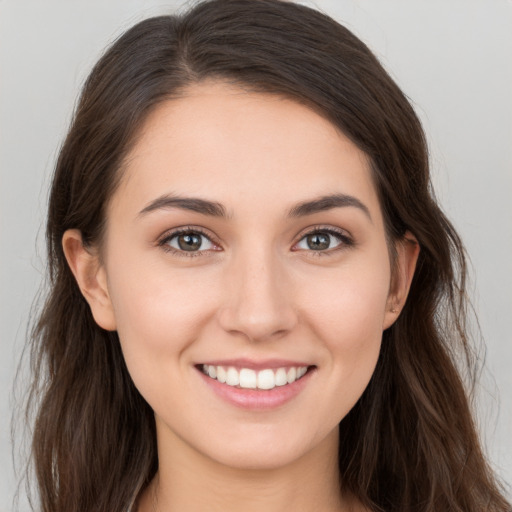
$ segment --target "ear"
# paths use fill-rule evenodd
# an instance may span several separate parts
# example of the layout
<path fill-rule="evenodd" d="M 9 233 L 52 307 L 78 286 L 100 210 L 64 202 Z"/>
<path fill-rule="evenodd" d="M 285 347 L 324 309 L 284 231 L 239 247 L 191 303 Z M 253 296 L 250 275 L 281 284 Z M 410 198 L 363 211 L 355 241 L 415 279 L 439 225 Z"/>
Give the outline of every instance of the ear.
<path fill-rule="evenodd" d="M 395 248 L 396 254 L 396 259 L 392 273 L 391 284 L 384 318 L 383 329 L 384 330 L 391 326 L 399 316 L 402 309 L 405 304 L 415 270 L 420 250 L 419 244 L 413 234 L 407 231 L 401 240 L 396 242 Z"/>
<path fill-rule="evenodd" d="M 70 229 L 65 232 L 62 239 L 62 246 L 68 264 L 76 280 L 81 292 L 88 303 L 95 321 L 103 329 L 112 331 L 116 329 L 116 325 L 112 303 L 108 291 L 106 271 L 100 260 L 96 250 L 84 246 L 82 236 L 80 231 L 76 229 Z"/>

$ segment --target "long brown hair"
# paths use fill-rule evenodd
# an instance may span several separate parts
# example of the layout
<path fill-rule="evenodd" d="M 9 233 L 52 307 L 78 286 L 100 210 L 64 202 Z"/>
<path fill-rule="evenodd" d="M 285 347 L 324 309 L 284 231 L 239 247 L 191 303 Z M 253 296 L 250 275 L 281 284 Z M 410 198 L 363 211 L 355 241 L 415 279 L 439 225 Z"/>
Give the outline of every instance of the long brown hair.
<path fill-rule="evenodd" d="M 462 242 L 434 200 L 430 184 L 428 154 L 422 127 L 409 102 L 366 46 L 352 33 L 322 13 L 303 6 L 276 0 L 214 0 L 201 3 L 183 15 L 149 18 L 130 29 L 113 44 L 95 66 L 84 87 L 70 130 L 60 152 L 54 175 L 48 211 L 47 236 L 50 291 L 32 335 L 31 353 L 34 376 L 30 405 L 37 404 L 32 450 L 42 512 L 125 512 L 154 476 L 158 467 L 153 411 L 136 390 L 123 360 L 117 333 L 104 331 L 95 322 L 66 263 L 61 244 L 63 233 L 72 227 L 81 230 L 85 244 L 100 245 L 107 203 L 116 189 L 124 159 L 149 113 L 159 104 L 180 94 L 188 85 L 209 78 L 223 79 L 254 91 L 283 95 L 315 109 L 345 133 L 370 159 L 390 243 L 402 239 L 408 229 L 422 246 L 408 301 L 398 321 L 384 333 L 380 358 L 370 383 L 360 400 L 340 424 L 339 465 L 342 485 L 373 511 L 502 511 L 510 509 L 482 454 L 463 381 L 456 367 L 462 359 L 472 376 L 474 361 L 466 334 L 465 259 Z"/>

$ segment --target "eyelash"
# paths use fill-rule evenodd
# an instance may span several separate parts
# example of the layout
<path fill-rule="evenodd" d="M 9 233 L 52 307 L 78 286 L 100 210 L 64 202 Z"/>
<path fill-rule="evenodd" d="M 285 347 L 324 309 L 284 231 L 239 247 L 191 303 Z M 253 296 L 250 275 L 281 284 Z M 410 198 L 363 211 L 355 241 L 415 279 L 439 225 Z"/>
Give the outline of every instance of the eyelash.
<path fill-rule="evenodd" d="M 160 247 L 166 252 L 168 252 L 180 257 L 194 257 L 203 256 L 207 253 L 211 253 L 211 250 L 190 251 L 179 250 L 170 246 L 169 243 L 172 239 L 184 234 L 194 234 L 203 236 L 215 246 L 219 245 L 213 240 L 211 235 L 207 233 L 201 228 L 190 226 L 179 228 L 167 233 L 159 240 L 158 245 Z"/>
<path fill-rule="evenodd" d="M 321 257 L 330 256 L 334 253 L 353 247 L 355 243 L 353 239 L 346 231 L 329 226 L 330 227 L 316 226 L 301 235 L 298 241 L 294 245 L 295 248 L 302 240 L 309 236 L 317 234 L 327 234 L 332 236 L 339 240 L 340 243 L 337 246 L 323 250 L 307 250 L 308 254 L 314 257 Z M 300 248 L 296 252 L 302 251 Z"/>
<path fill-rule="evenodd" d="M 212 236 L 199 227 L 188 226 L 176 229 L 165 234 L 158 242 L 158 246 L 165 251 L 181 257 L 193 257 L 204 256 L 212 251 L 211 249 L 205 250 L 191 251 L 179 250 L 170 246 L 169 242 L 175 238 L 183 234 L 193 234 L 200 235 L 204 237 L 215 246 L 220 246 L 212 238 Z M 338 251 L 355 246 L 354 240 L 343 230 L 330 227 L 316 226 L 301 235 L 299 239 L 293 246 L 297 246 L 302 240 L 309 236 L 317 234 L 328 234 L 338 239 L 341 243 L 333 248 L 322 250 L 307 250 L 314 257 L 328 256 Z M 295 249 L 294 252 L 307 251 L 300 249 Z"/>

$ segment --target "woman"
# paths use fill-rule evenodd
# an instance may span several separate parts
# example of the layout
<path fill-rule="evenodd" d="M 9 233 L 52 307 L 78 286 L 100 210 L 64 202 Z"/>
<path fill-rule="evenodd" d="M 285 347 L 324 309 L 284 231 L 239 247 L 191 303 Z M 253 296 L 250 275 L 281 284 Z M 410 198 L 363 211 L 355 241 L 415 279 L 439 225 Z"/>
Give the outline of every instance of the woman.
<path fill-rule="evenodd" d="M 132 28 L 110 47 L 91 73 L 57 163 L 50 200 L 47 234 L 52 289 L 33 336 L 35 371 L 33 399 L 40 400 L 32 449 L 43 511 L 90 511 L 269 510 L 502 511 L 510 509 L 483 457 L 454 357 L 464 355 L 471 370 L 471 352 L 464 329 L 464 254 L 461 241 L 431 196 L 427 151 L 421 126 L 408 101 L 362 42 L 331 19 L 306 7 L 272 0 L 231 0 L 204 2 L 182 16 L 149 19 Z"/>

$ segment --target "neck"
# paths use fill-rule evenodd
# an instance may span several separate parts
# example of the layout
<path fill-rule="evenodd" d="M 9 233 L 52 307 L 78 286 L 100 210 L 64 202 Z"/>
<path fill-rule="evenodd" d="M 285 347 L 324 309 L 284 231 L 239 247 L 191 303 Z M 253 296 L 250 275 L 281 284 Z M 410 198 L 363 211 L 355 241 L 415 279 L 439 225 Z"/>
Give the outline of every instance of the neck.
<path fill-rule="evenodd" d="M 159 438 L 159 469 L 155 478 L 141 498 L 137 512 L 182 512 L 196 511 L 227 512 L 244 510 L 244 512 L 281 512 L 291 510 L 333 512 L 350 511 L 355 510 L 341 494 L 337 456 L 338 440 L 338 433 L 336 429 L 326 438 L 322 444 L 291 463 L 277 468 L 253 469 L 228 467 L 209 458 L 183 443 L 167 442 Z"/>

